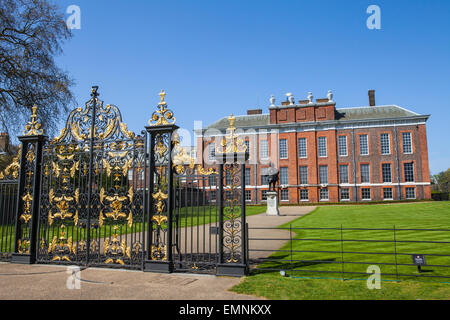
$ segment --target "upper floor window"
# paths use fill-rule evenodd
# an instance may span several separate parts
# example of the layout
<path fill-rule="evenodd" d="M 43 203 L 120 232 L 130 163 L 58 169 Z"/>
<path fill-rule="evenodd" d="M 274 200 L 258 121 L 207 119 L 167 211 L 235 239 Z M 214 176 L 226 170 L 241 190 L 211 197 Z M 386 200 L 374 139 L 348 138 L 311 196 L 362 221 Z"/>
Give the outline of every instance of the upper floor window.
<path fill-rule="evenodd" d="M 344 184 L 349 183 L 348 165 L 340 165 L 339 168 L 340 179 L 340 183 Z"/>
<path fill-rule="evenodd" d="M 280 159 L 287 159 L 288 157 L 287 140 L 288 139 L 280 139 L 279 141 L 279 145 Z"/>
<path fill-rule="evenodd" d="M 327 138 L 325 137 L 319 137 L 318 140 L 318 151 L 319 157 L 327 157 Z"/>
<path fill-rule="evenodd" d="M 391 153 L 390 146 L 390 136 L 388 133 L 384 133 L 380 135 L 381 154 L 384 155 L 388 155 Z"/>
<path fill-rule="evenodd" d="M 251 153 L 250 150 L 250 141 L 249 140 L 245 140 L 245 143 L 244 141 L 246 148 L 247 152 L 250 154 Z"/>
<path fill-rule="evenodd" d="M 299 138 L 298 142 L 299 156 L 301 158 L 307 158 L 307 139 L 305 138 Z"/>
<path fill-rule="evenodd" d="M 414 174 L 414 163 L 404 163 L 404 172 L 405 182 L 413 182 L 415 181 Z"/>
<path fill-rule="evenodd" d="M 403 151 L 403 153 L 408 154 L 414 153 L 413 152 L 412 147 L 412 143 L 411 132 L 406 132 L 402 133 Z"/>
<path fill-rule="evenodd" d="M 210 175 L 208 178 L 209 186 L 216 186 L 217 184 L 217 176 L 215 175 Z"/>
<path fill-rule="evenodd" d="M 245 168 L 245 181 L 246 185 L 250 185 L 251 183 L 251 168 Z"/>
<path fill-rule="evenodd" d="M 328 166 L 319 166 L 319 176 L 320 184 L 328 184 Z"/>
<path fill-rule="evenodd" d="M 216 147 L 215 143 L 212 143 L 208 145 L 208 160 L 210 161 L 214 161 L 215 159 L 215 155 Z"/>
<path fill-rule="evenodd" d="M 348 156 L 347 138 L 347 136 L 340 136 L 339 135 L 338 140 L 339 156 Z"/>
<path fill-rule="evenodd" d="M 261 140 L 260 145 L 260 158 L 263 159 L 268 159 L 269 157 L 269 151 L 268 140 Z"/>
<path fill-rule="evenodd" d="M 286 167 L 281 167 L 280 170 L 280 184 L 283 185 L 287 185 L 289 184 L 288 179 L 288 168 Z"/>
<path fill-rule="evenodd" d="M 360 155 L 369 155 L 369 154 L 368 135 L 361 135 L 360 134 L 359 139 Z"/>

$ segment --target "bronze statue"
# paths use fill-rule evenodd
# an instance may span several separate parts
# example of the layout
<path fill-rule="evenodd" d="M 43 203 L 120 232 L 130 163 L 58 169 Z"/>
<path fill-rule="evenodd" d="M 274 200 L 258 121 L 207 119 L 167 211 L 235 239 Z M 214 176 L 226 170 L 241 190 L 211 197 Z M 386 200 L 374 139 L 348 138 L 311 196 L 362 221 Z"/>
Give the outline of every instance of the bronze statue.
<path fill-rule="evenodd" d="M 276 191 L 276 185 L 279 180 L 279 171 L 271 163 L 271 167 L 269 168 L 267 173 L 268 173 L 269 191 Z"/>

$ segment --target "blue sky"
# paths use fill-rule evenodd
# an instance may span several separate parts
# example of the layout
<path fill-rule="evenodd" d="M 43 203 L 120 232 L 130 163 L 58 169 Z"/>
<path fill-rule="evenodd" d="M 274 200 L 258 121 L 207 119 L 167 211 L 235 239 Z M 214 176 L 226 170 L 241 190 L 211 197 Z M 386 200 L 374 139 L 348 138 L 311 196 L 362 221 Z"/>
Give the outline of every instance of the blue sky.
<path fill-rule="evenodd" d="M 377 105 L 396 104 L 419 113 L 432 115 L 428 123 L 428 138 L 431 172 L 436 173 L 450 167 L 449 119 L 450 99 L 450 0 L 407 1 L 399 0 L 346 1 L 230 0 L 225 1 L 181 0 L 115 0 L 58 0 L 62 11 L 74 3 L 81 8 L 81 30 L 74 30 L 74 38 L 64 45 L 64 54 L 57 58 L 58 64 L 69 72 L 76 82 L 74 93 L 79 106 L 88 100 L 91 85 L 99 85 L 102 99 L 107 103 L 119 106 L 125 121 L 133 131 L 140 132 L 157 106 L 160 89 L 166 90 L 168 104 L 174 112 L 179 126 L 192 131 L 195 120 L 202 120 L 205 125 L 230 114 L 245 114 L 248 108 L 261 108 L 267 111 L 269 97 L 273 93 L 280 102 L 286 92 L 292 92 L 297 100 L 306 98 L 309 90 L 318 98 L 325 97 L 328 90 L 332 89 L 338 108 L 368 105 L 367 91 L 375 88 Z M 365 24 L 369 15 L 365 10 L 373 3 L 381 8 L 381 30 L 369 30 Z"/>

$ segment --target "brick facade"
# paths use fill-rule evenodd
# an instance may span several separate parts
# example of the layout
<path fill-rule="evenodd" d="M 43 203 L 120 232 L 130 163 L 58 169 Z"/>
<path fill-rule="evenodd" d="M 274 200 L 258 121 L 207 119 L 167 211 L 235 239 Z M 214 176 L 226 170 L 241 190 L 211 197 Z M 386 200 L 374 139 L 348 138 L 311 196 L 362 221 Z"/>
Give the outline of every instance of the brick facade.
<path fill-rule="evenodd" d="M 281 199 L 280 203 L 323 202 L 338 202 L 349 201 L 354 202 L 396 200 L 406 200 L 408 190 L 409 199 L 415 193 L 415 199 L 431 199 L 426 123 L 429 116 L 422 116 L 397 106 L 369 107 L 342 109 L 335 109 L 335 102 L 319 98 L 315 103 L 300 101 L 296 106 L 285 102 L 279 107 L 270 106 L 267 121 L 253 122 L 249 125 L 244 121 L 253 119 L 251 113 L 247 116 L 237 117 L 236 125 L 244 130 L 251 129 L 251 134 L 244 133 L 243 138 L 249 141 L 251 158 L 247 166 L 251 171 L 251 180 L 247 182 L 247 191 L 251 191 L 251 203 L 261 203 L 262 193 L 268 186 L 262 185 L 261 169 L 269 167 L 269 161 L 260 158 L 261 140 L 268 140 L 269 160 L 279 168 L 288 168 L 288 185 L 280 185 L 280 190 L 288 190 L 289 200 Z M 211 140 L 204 129 L 197 139 L 197 157 L 205 167 L 215 166 L 204 161 L 203 154 Z M 299 167 L 308 167 L 308 184 L 300 184 Z M 284 138 L 287 142 L 287 158 L 280 157 L 278 142 Z M 299 157 L 299 141 L 305 137 L 307 145 L 307 157 Z M 339 166 L 348 166 L 348 181 L 340 181 Z M 339 136 L 345 137 L 347 151 L 344 155 L 339 155 Z M 318 142 L 321 137 L 326 139 L 326 156 L 320 156 Z M 404 134 L 411 139 L 412 153 L 403 150 L 403 142 Z M 367 135 L 368 155 L 360 154 L 360 139 L 365 143 Z M 362 182 L 361 167 L 369 172 L 369 182 Z M 405 178 L 405 170 L 411 171 L 411 163 L 413 170 L 413 181 Z M 320 170 L 328 173 L 327 182 L 320 182 Z M 308 190 L 308 199 L 303 201 L 300 197 L 302 190 Z M 209 127 L 224 131 L 225 127 L 221 124 Z M 385 155 L 381 150 L 382 134 L 385 144 Z M 392 182 L 383 182 L 383 164 L 385 168 L 385 179 Z"/>

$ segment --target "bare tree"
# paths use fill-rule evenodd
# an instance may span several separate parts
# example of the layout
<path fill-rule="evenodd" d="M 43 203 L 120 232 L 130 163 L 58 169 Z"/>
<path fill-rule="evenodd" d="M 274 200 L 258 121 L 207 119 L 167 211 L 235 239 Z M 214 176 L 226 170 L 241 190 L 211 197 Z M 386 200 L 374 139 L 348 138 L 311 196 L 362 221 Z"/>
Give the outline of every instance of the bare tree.
<path fill-rule="evenodd" d="M 0 0 L 0 129 L 12 135 L 20 135 L 31 113 L 31 108 L 35 104 L 39 107 L 38 116 L 47 132 L 50 136 L 56 133 L 58 119 L 66 115 L 69 107 L 74 101 L 70 88 L 74 84 L 67 73 L 56 66 L 54 59 L 56 55 L 62 53 L 62 44 L 72 36 L 70 31 L 65 24 L 63 12 L 54 4 L 46 0 Z"/>

